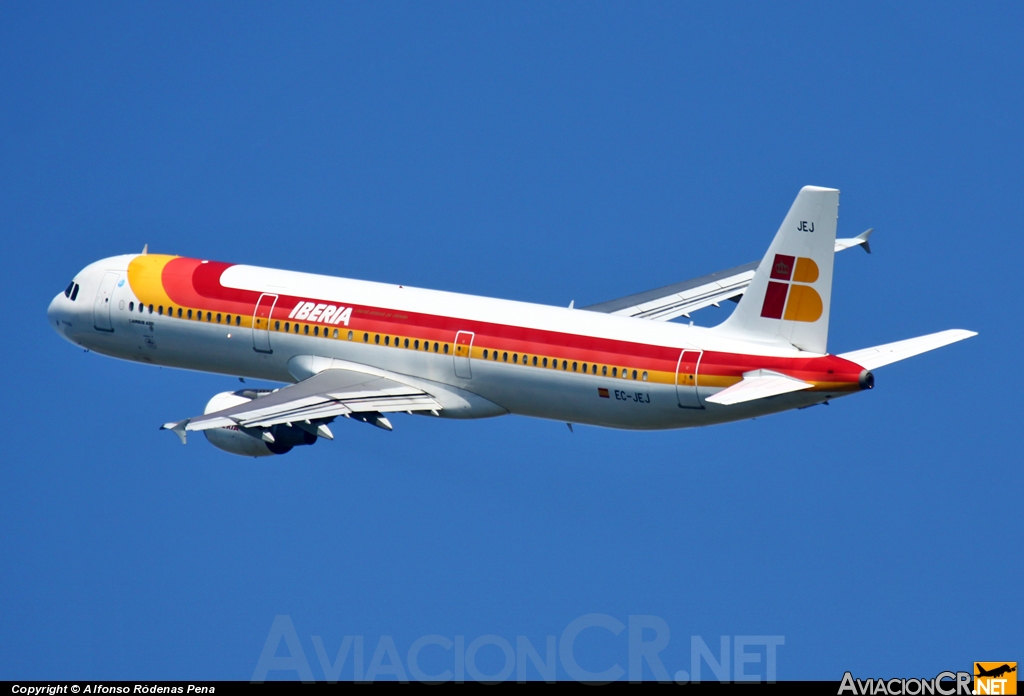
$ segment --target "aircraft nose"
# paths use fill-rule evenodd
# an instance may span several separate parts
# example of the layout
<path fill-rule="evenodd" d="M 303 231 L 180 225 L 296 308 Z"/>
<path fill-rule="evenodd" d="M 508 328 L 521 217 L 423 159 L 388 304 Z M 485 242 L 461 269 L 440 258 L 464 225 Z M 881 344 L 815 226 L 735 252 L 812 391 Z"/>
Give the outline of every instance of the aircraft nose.
<path fill-rule="evenodd" d="M 50 322 L 53 323 L 57 322 L 56 315 L 56 307 L 59 296 L 60 295 L 56 295 L 53 299 L 49 305 L 47 311 L 47 316 Z"/>
<path fill-rule="evenodd" d="M 62 307 L 62 301 L 67 300 L 62 293 L 55 296 L 49 305 L 47 311 L 47 319 L 53 329 L 59 334 L 64 335 L 61 325 L 61 321 L 64 316 L 65 312 Z"/>

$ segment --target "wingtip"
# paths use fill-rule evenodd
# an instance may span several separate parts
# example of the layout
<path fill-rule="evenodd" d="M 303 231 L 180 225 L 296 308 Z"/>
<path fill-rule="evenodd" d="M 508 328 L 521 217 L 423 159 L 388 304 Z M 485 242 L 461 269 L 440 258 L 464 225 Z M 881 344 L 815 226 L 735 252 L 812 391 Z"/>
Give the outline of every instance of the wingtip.
<path fill-rule="evenodd" d="M 186 427 L 189 421 L 187 418 L 186 420 L 179 422 L 172 422 L 163 424 L 160 428 L 160 430 L 168 430 L 177 435 L 183 445 L 187 443 L 187 438 Z"/>
<path fill-rule="evenodd" d="M 870 228 L 858 235 L 855 238 L 863 240 L 861 245 L 866 253 L 871 254 L 871 249 L 869 239 L 874 230 L 873 228 Z"/>

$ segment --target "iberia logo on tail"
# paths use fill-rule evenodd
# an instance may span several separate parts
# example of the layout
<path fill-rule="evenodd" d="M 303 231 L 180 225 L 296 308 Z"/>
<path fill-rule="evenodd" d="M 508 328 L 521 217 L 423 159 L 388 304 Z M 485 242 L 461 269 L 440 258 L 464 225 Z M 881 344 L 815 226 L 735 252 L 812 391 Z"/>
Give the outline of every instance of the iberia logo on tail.
<path fill-rule="evenodd" d="M 776 254 L 772 267 L 770 277 L 761 312 L 761 317 L 791 321 L 814 322 L 820 318 L 823 312 L 823 304 L 820 295 L 809 284 L 814 283 L 819 277 L 818 265 L 810 258 Z"/>

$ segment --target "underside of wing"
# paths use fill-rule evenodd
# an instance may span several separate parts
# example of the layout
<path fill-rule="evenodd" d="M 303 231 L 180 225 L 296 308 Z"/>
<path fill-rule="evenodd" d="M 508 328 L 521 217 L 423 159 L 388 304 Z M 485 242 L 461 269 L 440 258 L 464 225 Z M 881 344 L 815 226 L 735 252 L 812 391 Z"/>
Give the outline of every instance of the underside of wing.
<path fill-rule="evenodd" d="M 656 289 L 581 308 L 592 311 L 641 318 L 666 321 L 682 316 L 689 316 L 690 312 L 742 295 L 754 275 L 759 262 L 748 264 Z"/>
<path fill-rule="evenodd" d="M 770 370 L 755 370 L 744 374 L 741 381 L 704 400 L 708 402 L 725 405 L 730 405 L 811 388 L 813 384 Z"/>
<path fill-rule="evenodd" d="M 344 369 L 328 369 L 299 382 L 268 393 L 243 404 L 190 419 L 183 429 L 193 431 L 236 426 L 242 428 L 266 428 L 277 424 L 310 421 L 354 414 L 412 411 L 439 411 L 442 407 L 431 395 L 420 389 L 390 378 Z"/>
<path fill-rule="evenodd" d="M 687 317 L 694 311 L 728 300 L 738 300 L 744 293 L 749 285 L 760 262 L 754 262 L 678 283 L 581 308 L 590 311 L 661 321 L 668 321 L 682 316 Z M 861 245 L 870 253 L 868 240 L 873 230 L 869 229 L 856 237 L 835 240 L 835 252 Z"/>

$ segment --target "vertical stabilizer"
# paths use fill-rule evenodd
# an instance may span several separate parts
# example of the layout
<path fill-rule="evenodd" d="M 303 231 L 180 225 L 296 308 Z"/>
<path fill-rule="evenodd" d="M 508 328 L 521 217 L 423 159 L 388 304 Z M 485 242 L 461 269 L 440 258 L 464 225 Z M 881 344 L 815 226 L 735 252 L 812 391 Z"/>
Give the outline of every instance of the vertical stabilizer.
<path fill-rule="evenodd" d="M 733 337 L 769 343 L 789 343 L 803 350 L 819 353 L 826 353 L 838 209 L 839 190 L 807 186 L 802 188 L 734 312 L 717 330 Z"/>

